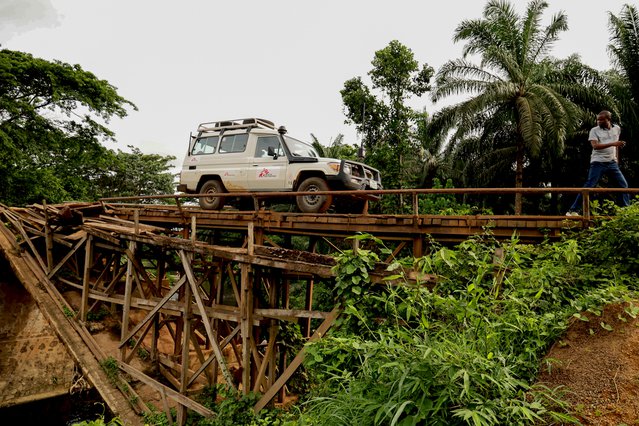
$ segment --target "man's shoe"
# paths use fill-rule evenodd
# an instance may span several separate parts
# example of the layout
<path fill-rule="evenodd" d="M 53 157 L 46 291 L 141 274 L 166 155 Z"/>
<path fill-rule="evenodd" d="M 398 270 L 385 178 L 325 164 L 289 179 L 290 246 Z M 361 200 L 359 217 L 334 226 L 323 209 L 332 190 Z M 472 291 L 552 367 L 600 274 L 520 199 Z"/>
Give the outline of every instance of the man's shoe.
<path fill-rule="evenodd" d="M 579 216 L 579 213 L 574 211 L 568 211 L 565 215 L 570 217 L 573 216 Z"/>

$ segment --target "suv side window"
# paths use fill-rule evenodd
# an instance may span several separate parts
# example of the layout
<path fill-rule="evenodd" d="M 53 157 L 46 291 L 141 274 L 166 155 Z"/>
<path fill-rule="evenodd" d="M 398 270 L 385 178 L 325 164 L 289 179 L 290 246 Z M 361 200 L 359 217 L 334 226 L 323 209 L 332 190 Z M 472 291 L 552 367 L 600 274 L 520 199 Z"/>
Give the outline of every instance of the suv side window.
<path fill-rule="evenodd" d="M 248 139 L 248 133 L 241 133 L 243 134 L 230 135 L 226 135 L 222 137 L 218 151 L 220 153 L 226 153 L 241 152 L 245 151 Z"/>
<path fill-rule="evenodd" d="M 275 154 L 279 157 L 284 156 L 284 152 L 281 145 L 279 136 L 263 136 L 258 138 L 256 145 L 255 157 L 265 157 L 269 156 L 269 149 L 271 154 L 271 155 Z"/>
<path fill-rule="evenodd" d="M 210 137 L 198 138 L 193 147 L 191 154 L 193 155 L 214 154 L 218 143 L 219 136 L 212 136 Z"/>

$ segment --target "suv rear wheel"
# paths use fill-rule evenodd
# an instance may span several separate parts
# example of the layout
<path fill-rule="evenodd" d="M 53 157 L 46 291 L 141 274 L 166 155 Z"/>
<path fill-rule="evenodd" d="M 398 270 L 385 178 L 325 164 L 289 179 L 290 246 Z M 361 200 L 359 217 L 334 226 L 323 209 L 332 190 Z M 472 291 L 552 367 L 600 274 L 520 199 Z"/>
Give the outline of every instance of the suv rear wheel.
<path fill-rule="evenodd" d="M 300 210 L 305 213 L 322 213 L 328 210 L 332 203 L 332 195 L 306 195 L 306 196 L 297 196 L 297 205 Z M 330 191 L 327 183 L 324 179 L 317 177 L 311 177 L 304 180 L 297 189 L 297 191 L 302 192 Z"/>
<path fill-rule="evenodd" d="M 225 197 L 215 197 L 210 196 L 206 197 L 199 197 L 199 203 L 201 208 L 211 210 L 220 210 L 224 205 L 225 201 Z M 209 194 L 222 193 L 226 192 L 222 183 L 218 180 L 207 180 L 202 186 L 200 192 L 202 194 Z"/>

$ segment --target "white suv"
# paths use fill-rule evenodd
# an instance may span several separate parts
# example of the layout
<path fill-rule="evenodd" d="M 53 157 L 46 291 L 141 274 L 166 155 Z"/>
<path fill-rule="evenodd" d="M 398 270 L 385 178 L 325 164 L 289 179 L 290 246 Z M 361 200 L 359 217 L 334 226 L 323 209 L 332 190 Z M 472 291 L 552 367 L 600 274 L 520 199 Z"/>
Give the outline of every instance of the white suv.
<path fill-rule="evenodd" d="M 196 135 L 191 135 L 188 153 L 183 163 L 178 191 L 188 193 L 212 194 L 226 192 L 316 191 L 382 189 L 380 174 L 378 170 L 357 161 L 321 158 L 311 145 L 288 136 L 283 126 L 277 129 L 271 121 L 255 118 L 199 124 Z M 303 213 L 326 212 L 333 204 L 333 197 L 329 195 L 296 196 L 297 205 Z M 205 209 L 222 209 L 226 198 L 212 196 L 199 198 L 200 206 Z"/>

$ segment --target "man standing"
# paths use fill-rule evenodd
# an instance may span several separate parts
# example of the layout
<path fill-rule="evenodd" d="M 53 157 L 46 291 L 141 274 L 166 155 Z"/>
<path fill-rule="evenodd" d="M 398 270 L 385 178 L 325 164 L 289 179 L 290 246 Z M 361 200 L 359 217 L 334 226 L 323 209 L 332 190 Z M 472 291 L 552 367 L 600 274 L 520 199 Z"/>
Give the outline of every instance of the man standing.
<path fill-rule="evenodd" d="M 619 149 L 625 146 L 626 142 L 619 140 L 621 130 L 619 126 L 612 124 L 610 111 L 602 111 L 597 116 L 597 126 L 591 129 L 589 135 L 589 140 L 593 148 L 590 161 L 590 166 L 587 180 L 583 188 L 592 188 L 596 186 L 602 175 L 607 174 L 612 178 L 616 180 L 618 186 L 627 189 L 628 185 L 626 180 L 619 168 L 618 161 L 619 156 L 618 153 Z M 578 194 L 575 200 L 566 215 L 569 216 L 575 216 L 580 215 L 576 212 L 581 209 L 581 194 Z M 622 202 L 624 206 L 630 205 L 628 193 L 622 194 Z"/>

